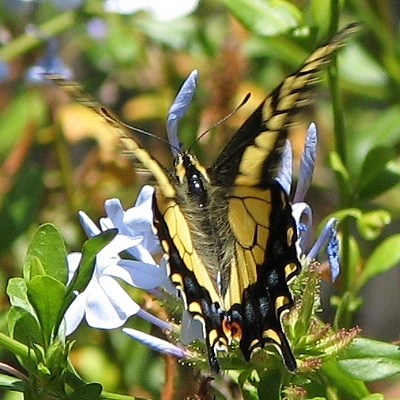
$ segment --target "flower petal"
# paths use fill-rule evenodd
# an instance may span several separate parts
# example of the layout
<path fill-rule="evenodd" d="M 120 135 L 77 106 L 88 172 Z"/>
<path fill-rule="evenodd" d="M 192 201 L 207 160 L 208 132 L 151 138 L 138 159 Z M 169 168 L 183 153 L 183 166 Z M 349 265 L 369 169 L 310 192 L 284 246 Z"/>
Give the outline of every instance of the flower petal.
<path fill-rule="evenodd" d="M 296 224 L 297 228 L 297 233 L 298 237 L 297 244 L 299 246 L 301 254 L 304 254 L 311 235 L 313 219 L 311 207 L 305 202 L 298 203 L 292 204 L 292 214 Z"/>
<path fill-rule="evenodd" d="M 145 333 L 134 329 L 129 328 L 125 328 L 121 330 L 136 340 L 152 348 L 157 351 L 167 354 L 170 354 L 174 356 L 179 358 L 183 358 L 187 357 L 187 353 L 181 348 L 170 343 L 166 341 Z"/>
<path fill-rule="evenodd" d="M 69 307 L 64 315 L 64 318 L 66 327 L 66 331 L 65 333 L 67 336 L 73 333 L 77 328 L 83 319 L 85 314 L 85 310 L 87 294 L 85 291 L 76 297 Z"/>
<path fill-rule="evenodd" d="M 148 321 L 154 325 L 158 326 L 159 328 L 163 330 L 167 330 L 171 331 L 173 327 L 172 326 L 172 325 L 167 322 L 162 320 L 142 309 L 141 308 L 137 314 L 137 316 Z"/>
<path fill-rule="evenodd" d="M 317 239 L 315 243 L 307 255 L 308 258 L 315 259 L 324 244 L 327 243 L 327 247 L 328 259 L 331 269 L 331 275 L 332 281 L 335 281 L 340 273 L 339 254 L 339 245 L 337 237 L 337 226 L 338 220 L 335 218 L 330 218 L 324 227 L 321 233 Z"/>
<path fill-rule="evenodd" d="M 79 219 L 83 229 L 88 238 L 98 235 L 102 232 L 100 230 L 96 225 L 84 211 L 79 211 L 78 214 Z"/>
<path fill-rule="evenodd" d="M 171 150 L 174 158 L 180 153 L 180 149 L 181 147 L 177 133 L 178 122 L 182 117 L 185 113 L 192 100 L 196 87 L 198 72 L 197 70 L 193 70 L 189 75 L 183 84 L 177 95 L 174 100 L 168 112 L 166 128 L 169 142 L 171 146 Z M 164 5 L 169 8 L 171 4 L 168 4 L 163 1 Z"/>
<path fill-rule="evenodd" d="M 199 320 L 195 320 L 191 314 L 185 309 L 182 316 L 182 325 L 180 335 L 180 341 L 185 345 L 189 344 L 195 340 L 204 339 L 204 331 L 203 324 Z"/>
<path fill-rule="evenodd" d="M 120 278 L 130 285 L 144 289 L 152 289 L 163 284 L 168 278 L 166 270 L 154 264 L 149 264 L 137 261 L 124 259 L 119 259 L 115 266 L 110 266 L 104 270 L 104 274 L 105 274 Z"/>
<path fill-rule="evenodd" d="M 285 191 L 288 196 L 291 191 L 293 166 L 292 165 L 292 150 L 290 141 L 286 140 L 281 159 L 281 163 L 280 168 L 278 172 L 277 179 L 280 184 Z"/>
<path fill-rule="evenodd" d="M 310 185 L 313 175 L 315 164 L 316 157 L 317 139 L 317 131 L 315 123 L 311 123 L 308 129 L 304 148 L 301 160 L 298 181 L 295 194 L 293 200 L 294 203 L 298 202 L 303 201 Z"/>
<path fill-rule="evenodd" d="M 139 207 L 145 204 L 149 203 L 150 205 L 150 210 L 151 208 L 151 204 L 153 195 L 155 191 L 153 187 L 149 185 L 144 185 L 141 189 L 138 195 L 137 199 L 135 203 L 135 207 Z"/>
<path fill-rule="evenodd" d="M 86 310 L 85 316 L 88 325 L 95 328 L 110 329 L 116 328 L 122 326 L 130 316 L 134 315 L 141 309 L 112 277 L 105 276 L 101 276 L 98 282 L 92 281 L 90 290 L 87 295 Z"/>

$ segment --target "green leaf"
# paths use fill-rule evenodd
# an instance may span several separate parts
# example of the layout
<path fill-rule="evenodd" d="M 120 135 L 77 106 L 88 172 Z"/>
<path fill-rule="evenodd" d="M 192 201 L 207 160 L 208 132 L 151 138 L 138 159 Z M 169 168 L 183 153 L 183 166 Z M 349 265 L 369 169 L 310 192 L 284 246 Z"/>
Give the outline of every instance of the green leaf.
<path fill-rule="evenodd" d="M 329 27 L 329 22 L 331 19 L 331 4 L 332 0 L 311 0 L 310 5 L 310 10 L 312 19 L 318 26 L 321 33 L 327 34 Z"/>
<path fill-rule="evenodd" d="M 82 249 L 82 257 L 78 267 L 70 283 L 67 288 L 67 301 L 70 302 L 75 298 L 74 291 L 80 292 L 84 291 L 92 276 L 95 266 L 97 254 L 108 244 L 114 239 L 118 231 L 115 229 L 111 229 L 91 238 L 84 243 Z"/>
<path fill-rule="evenodd" d="M 30 347 L 34 344 L 44 345 L 41 334 L 41 330 L 37 319 L 25 310 L 17 307 L 12 306 L 9 311 L 8 316 L 8 326 L 9 332 L 11 337 L 20 342 L 25 344 Z"/>
<path fill-rule="evenodd" d="M 253 383 L 253 381 L 251 378 L 252 370 L 248 369 L 242 372 L 237 378 L 237 382 L 241 390 L 244 400 L 259 400 L 259 395 L 258 397 L 257 389 Z"/>
<path fill-rule="evenodd" d="M 357 163 L 359 159 L 362 163 L 366 156 L 373 148 L 381 146 L 395 146 L 400 140 L 400 105 L 396 104 L 397 105 L 379 111 L 379 115 L 364 129 L 354 130 L 352 140 L 349 141 L 350 146 L 351 158 L 355 164 L 351 167 L 357 169 Z M 347 64 L 353 68 L 352 63 Z"/>
<path fill-rule="evenodd" d="M 62 400 L 77 400 L 75 399 L 84 400 L 98 400 L 102 392 L 102 387 L 100 384 L 96 383 L 91 383 L 86 385 L 85 385 L 78 388 L 74 390 L 74 392 L 62 398 Z"/>
<path fill-rule="evenodd" d="M 320 371 L 329 379 L 330 385 L 346 393 L 353 399 L 360 399 L 370 394 L 365 384 L 360 380 L 355 379 L 351 376 L 341 369 L 341 363 L 339 366 L 339 362 L 335 360 L 335 361 L 324 362 L 321 367 Z"/>
<path fill-rule="evenodd" d="M 373 393 L 375 394 L 371 394 L 367 396 L 360 400 L 385 400 L 385 396 L 383 394 L 377 393 Z"/>
<path fill-rule="evenodd" d="M 287 1 L 279 0 L 266 1 L 264 0 L 220 0 L 229 10 L 249 31 L 262 36 L 273 36 L 287 31 L 292 28 L 297 27 L 302 18 L 302 14 L 294 5 Z"/>
<path fill-rule="evenodd" d="M 358 190 L 361 191 L 367 187 L 384 171 L 385 167 L 388 162 L 396 157 L 396 153 L 393 147 L 383 146 L 377 146 L 370 150 L 367 154 L 365 158 L 359 178 L 359 186 Z"/>
<path fill-rule="evenodd" d="M 392 162 L 392 161 L 386 165 L 384 170 L 367 186 L 357 193 L 358 198 L 362 201 L 367 201 L 373 199 L 378 196 L 384 193 L 400 183 L 400 167 L 396 161 Z"/>
<path fill-rule="evenodd" d="M 50 344 L 54 333 L 58 328 L 58 324 L 60 320 L 60 316 L 64 302 L 65 293 L 65 289 L 64 285 L 54 278 L 47 275 L 41 276 L 38 275 L 32 278 L 27 284 L 28 291 L 27 294 L 29 299 L 37 314 L 42 330 L 42 335 L 46 344 Z"/>
<path fill-rule="evenodd" d="M 341 78 L 350 84 L 352 89 L 362 96 L 369 98 L 376 98 L 381 99 L 388 95 L 388 76 L 386 72 L 366 48 L 355 41 L 349 41 L 341 51 L 339 59 L 340 63 Z M 359 132 L 360 136 L 364 134 L 364 129 Z M 358 144 L 357 139 L 353 144 Z M 384 112 L 382 109 L 378 112 Z M 375 130 L 375 135 L 378 136 Z M 383 140 L 381 143 L 385 143 Z"/>
<path fill-rule="evenodd" d="M 48 107 L 41 92 L 37 91 L 25 91 L 20 91 L 20 95 L 14 97 L 6 110 L 3 110 L 0 116 L 0 132 L 3 132 L 0 136 L 0 150 L 2 154 L 6 154 L 10 152 L 13 147 L 17 144 L 28 124 L 37 123 L 39 124 L 44 121 L 44 118 L 48 111 Z"/>
<path fill-rule="evenodd" d="M 24 267 L 24 276 L 28 281 L 37 275 L 49 275 L 65 285 L 67 283 L 68 275 L 68 270 L 66 258 L 66 251 L 64 242 L 58 230 L 51 224 L 45 224 L 40 226 L 32 239 L 25 258 Z"/>
<path fill-rule="evenodd" d="M 361 217 L 356 220 L 358 229 L 360 233 L 365 239 L 370 240 L 376 239 L 381 233 L 384 227 L 391 223 L 391 215 L 387 211 L 383 210 L 378 210 L 362 214 Z"/>
<path fill-rule="evenodd" d="M 33 316 L 37 316 L 33 308 L 28 299 L 27 294 L 27 290 L 26 281 L 22 278 L 17 277 L 9 279 L 7 287 L 7 294 L 10 300 L 11 305 L 25 310 Z"/>
<path fill-rule="evenodd" d="M 25 389 L 25 383 L 22 379 L 16 378 L 17 377 L 1 374 L 0 375 L 0 388 L 3 389 L 11 391 L 23 392 Z"/>
<path fill-rule="evenodd" d="M 373 198 L 387 191 L 400 182 L 400 168 L 397 161 L 395 161 L 396 155 L 394 148 L 381 145 L 370 150 L 365 158 L 359 178 L 358 191 L 357 196 L 362 202 Z"/>
<path fill-rule="evenodd" d="M 260 381 L 256 384 L 257 388 L 257 391 L 259 399 L 272 400 L 281 399 L 282 383 L 282 372 L 278 370 L 279 371 L 263 371 L 260 375 Z"/>
<path fill-rule="evenodd" d="M 0 230 L 0 252 L 8 249 L 15 239 L 26 232 L 34 219 L 41 202 L 43 190 L 43 166 L 32 162 L 23 166 L 21 170 L 17 175 L 14 181 L 14 185 L 4 198 L 0 214 L 0 226 L 4 228 Z"/>
<path fill-rule="evenodd" d="M 183 18 L 160 22 L 159 20 L 152 19 L 147 16 L 143 16 L 143 18 L 136 18 L 135 23 L 138 28 L 150 38 L 156 42 L 163 44 L 175 50 L 187 50 L 190 45 L 193 45 L 198 39 L 196 36 L 198 33 L 196 29 L 196 22 L 193 17 L 188 16 Z M 115 39 L 121 41 L 118 37 Z"/>
<path fill-rule="evenodd" d="M 373 277 L 390 269 L 397 266 L 400 261 L 400 234 L 395 234 L 384 240 L 372 253 L 366 262 L 360 278 L 359 285 L 360 288 Z"/>
<path fill-rule="evenodd" d="M 354 378 L 363 380 L 369 382 L 389 377 L 394 375 L 400 373 L 400 353 L 399 346 L 375 340 L 362 338 L 357 338 L 352 343 L 347 351 L 343 355 L 338 362 L 341 369 Z"/>

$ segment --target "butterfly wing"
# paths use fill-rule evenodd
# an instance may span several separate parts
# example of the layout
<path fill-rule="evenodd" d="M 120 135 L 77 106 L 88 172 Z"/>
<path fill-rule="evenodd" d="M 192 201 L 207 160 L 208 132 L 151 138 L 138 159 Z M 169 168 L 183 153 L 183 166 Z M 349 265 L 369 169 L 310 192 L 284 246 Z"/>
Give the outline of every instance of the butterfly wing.
<path fill-rule="evenodd" d="M 232 324 L 241 331 L 240 340 L 240 348 L 247 361 L 255 349 L 269 343 L 274 344 L 282 354 L 287 367 L 291 371 L 296 370 L 296 362 L 282 327 L 281 320 L 282 314 L 293 305 L 293 299 L 287 284 L 300 270 L 295 244 L 297 239 L 296 225 L 291 213 L 291 207 L 285 192 L 274 178 L 287 137 L 287 129 L 295 112 L 304 104 L 305 96 L 320 69 L 343 43 L 344 39 L 354 30 L 356 26 L 349 26 L 325 45 L 320 47 L 309 57 L 298 71 L 284 80 L 259 106 L 233 137 L 223 150 L 209 171 L 212 185 L 226 189 L 228 194 L 228 218 L 231 232 L 234 238 L 234 254 L 229 271 L 223 271 L 223 280 L 224 307 Z"/>

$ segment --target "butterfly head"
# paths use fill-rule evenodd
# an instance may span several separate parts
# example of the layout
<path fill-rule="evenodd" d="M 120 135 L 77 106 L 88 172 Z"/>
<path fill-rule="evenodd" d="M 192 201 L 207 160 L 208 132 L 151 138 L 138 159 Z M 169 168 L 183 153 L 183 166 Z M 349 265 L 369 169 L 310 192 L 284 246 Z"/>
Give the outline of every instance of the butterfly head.
<path fill-rule="evenodd" d="M 180 186 L 185 187 L 185 190 L 189 198 L 197 203 L 197 206 L 201 208 L 207 206 L 207 193 L 206 186 L 209 182 L 209 177 L 206 170 L 199 162 L 195 156 L 187 152 L 179 153 L 175 160 L 174 164 L 175 170 L 175 176 Z"/>

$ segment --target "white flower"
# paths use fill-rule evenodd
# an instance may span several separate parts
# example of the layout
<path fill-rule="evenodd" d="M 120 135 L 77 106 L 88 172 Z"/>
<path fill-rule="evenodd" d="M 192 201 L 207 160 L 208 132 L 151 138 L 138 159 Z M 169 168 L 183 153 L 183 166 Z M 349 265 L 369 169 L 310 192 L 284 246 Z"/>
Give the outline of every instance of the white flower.
<path fill-rule="evenodd" d="M 159 246 L 151 227 L 152 221 L 150 204 L 153 191 L 151 187 L 147 186 L 142 190 L 134 207 L 124 212 L 118 199 L 106 200 L 105 207 L 107 218 L 101 219 L 100 224 L 102 231 L 112 228 L 118 228 L 118 233 L 114 239 L 97 254 L 94 272 L 91 280 L 85 290 L 77 296 L 65 314 L 66 328 L 67 335 L 73 332 L 84 317 L 91 328 L 113 329 L 122 326 L 130 316 L 137 314 L 143 318 L 147 319 L 164 329 L 171 329 L 170 325 L 142 310 L 138 304 L 134 302 L 117 281 L 119 279 L 132 286 L 144 289 L 152 289 L 163 284 L 168 280 L 164 261 L 157 265 L 149 250 L 157 251 Z M 92 237 L 102 232 L 84 212 L 79 213 L 82 225 L 88 237 Z M 69 276 L 71 280 L 81 258 L 81 253 L 73 253 L 68 256 Z M 130 253 L 135 259 L 126 259 L 119 256 L 122 251 Z"/>
<path fill-rule="evenodd" d="M 105 0 L 104 7 L 105 11 L 123 14 L 131 14 L 141 10 L 147 11 L 153 15 L 153 17 L 159 21 L 168 21 L 183 17 L 193 12 L 197 7 L 199 0 L 120 0 Z"/>

